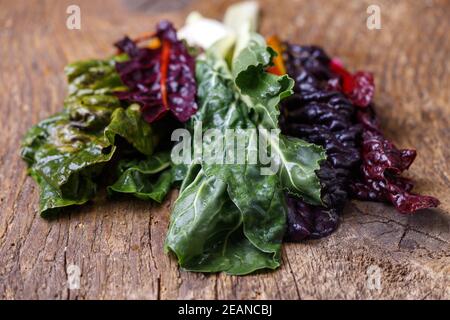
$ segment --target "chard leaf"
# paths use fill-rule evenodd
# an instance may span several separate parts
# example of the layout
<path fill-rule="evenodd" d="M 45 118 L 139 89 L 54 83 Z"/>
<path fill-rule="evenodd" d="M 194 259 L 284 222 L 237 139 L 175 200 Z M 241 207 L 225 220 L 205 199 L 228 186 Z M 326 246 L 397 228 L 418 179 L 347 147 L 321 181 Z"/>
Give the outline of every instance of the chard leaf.
<path fill-rule="evenodd" d="M 172 251 L 177 255 L 179 263 L 183 268 L 193 271 L 212 272 L 223 271 L 232 274 L 247 274 L 259 269 L 269 268 L 273 269 L 279 266 L 281 243 L 285 228 L 286 212 L 283 195 L 276 176 L 261 176 L 259 165 L 236 164 L 224 165 L 191 164 L 181 188 L 179 197 L 174 206 L 171 217 L 171 222 L 166 241 L 166 249 Z M 211 58 L 207 61 L 198 61 L 197 66 L 198 100 L 200 107 L 190 125 L 191 129 L 195 127 L 195 121 L 202 121 L 204 130 L 216 128 L 222 131 L 228 128 L 254 128 L 255 126 L 249 117 L 247 105 L 241 100 L 229 70 L 225 62 Z M 208 142 L 203 146 L 208 148 Z"/>
<path fill-rule="evenodd" d="M 262 251 L 253 244 L 249 240 L 244 234 L 244 226 L 241 212 L 228 196 L 227 185 L 221 180 L 214 177 L 208 177 L 201 170 L 191 182 L 183 189 L 174 205 L 171 222 L 166 241 L 166 250 L 171 250 L 177 255 L 180 265 L 187 270 L 201 272 L 217 272 L 224 271 L 230 274 L 240 275 L 247 274 L 259 269 L 266 268 L 274 269 L 279 266 L 278 253 Z"/>
<path fill-rule="evenodd" d="M 95 94 L 102 95 L 108 94 L 112 95 L 116 91 L 122 91 L 126 89 L 121 80 L 119 75 L 116 71 L 115 66 L 117 62 L 121 62 L 127 60 L 127 55 L 120 55 L 110 59 L 104 60 L 88 60 L 72 63 L 66 66 L 65 71 L 69 84 L 69 96 L 76 96 L 91 95 Z"/>
<path fill-rule="evenodd" d="M 115 149 L 101 133 L 93 133 L 85 132 L 72 124 L 67 113 L 62 113 L 51 118 L 31 129 L 24 139 L 23 148 L 23 157 L 28 158 L 31 164 L 34 175 L 39 174 L 48 183 L 54 188 L 58 190 L 69 181 L 72 175 L 77 174 L 84 169 L 90 168 L 89 174 L 93 174 L 100 168 L 95 165 L 100 165 L 110 160 L 115 150 Z"/>
<path fill-rule="evenodd" d="M 233 62 L 233 77 L 236 85 L 239 89 L 246 104 L 257 113 L 258 117 L 255 121 L 259 126 L 268 129 L 275 129 L 279 128 L 278 124 L 279 110 L 278 105 L 283 98 L 290 96 L 293 92 L 294 81 L 288 75 L 279 76 L 264 71 L 271 64 L 272 59 L 276 54 L 270 47 L 266 47 L 264 42 L 256 40 L 252 40 Z"/>
<path fill-rule="evenodd" d="M 234 88 L 233 80 L 227 65 L 224 60 L 219 60 L 210 55 L 208 61 L 197 60 L 196 66 L 196 70 L 198 89 L 198 97 L 199 109 L 196 114 L 192 116 L 188 126 L 192 131 L 196 123 L 200 121 L 203 123 L 203 131 L 212 128 L 217 128 L 221 129 L 228 128 L 244 128 L 250 125 L 246 106 L 240 101 L 238 92 Z"/>
<path fill-rule="evenodd" d="M 144 160 L 130 159 L 132 160 L 122 159 L 118 166 L 120 176 L 116 182 L 107 188 L 109 195 L 113 195 L 116 193 L 122 193 L 131 194 L 140 199 L 145 200 L 153 200 L 160 203 L 169 191 L 172 183 L 172 174 L 170 168 L 170 156 L 168 152 L 155 154 Z"/>
<path fill-rule="evenodd" d="M 254 110 L 257 116 L 254 121 L 256 126 L 261 129 L 278 129 L 279 104 L 282 99 L 292 94 L 294 82 L 288 75 L 277 76 L 264 71 L 270 65 L 275 53 L 271 48 L 258 41 L 253 40 L 236 58 L 233 65 L 233 75 L 235 82 L 250 110 Z M 282 187 L 290 193 L 302 198 L 312 204 L 322 204 L 321 197 L 321 188 L 319 180 L 315 173 L 320 167 L 320 162 L 327 158 L 324 149 L 320 146 L 306 142 L 300 139 L 280 135 L 277 143 L 268 137 L 270 147 L 274 157 L 277 161 L 280 169 L 278 173 Z"/>
<path fill-rule="evenodd" d="M 306 142 L 301 139 L 280 135 L 279 144 L 279 148 L 276 152 L 280 161 L 279 166 L 279 174 L 280 182 L 283 188 L 290 193 L 298 197 L 302 198 L 307 202 L 313 204 L 322 204 L 321 195 L 321 184 L 315 172 L 320 169 L 320 162 L 327 158 L 324 150 L 321 146 Z"/>
<path fill-rule="evenodd" d="M 23 141 L 22 156 L 29 166 L 28 172 L 40 187 L 40 212 L 43 217 L 50 217 L 61 208 L 70 206 L 83 204 L 90 200 L 95 194 L 96 190 L 96 184 L 91 180 L 95 175 L 95 168 L 91 168 L 88 175 L 87 171 L 82 174 L 73 174 L 67 182 L 60 187 L 56 178 L 56 175 L 59 169 L 58 163 L 64 162 L 61 160 L 69 157 L 72 151 L 75 151 L 80 145 L 74 140 L 72 145 L 63 144 L 64 140 L 58 133 L 64 128 L 67 123 L 67 114 L 58 114 L 43 121 L 29 130 Z M 51 161 L 52 157 L 57 160 Z"/>
<path fill-rule="evenodd" d="M 231 200 L 238 208 L 242 216 L 244 235 L 255 247 L 264 252 L 272 254 L 271 260 L 267 260 L 267 268 L 278 263 L 277 258 L 284 230 L 285 216 L 284 200 L 276 176 L 265 176 L 260 174 L 260 165 L 241 164 L 217 165 L 208 165 L 204 163 L 202 167 L 206 175 L 213 177 L 218 177 L 228 185 L 228 194 Z M 204 129 L 216 128 L 223 132 L 227 129 L 251 129 L 256 127 L 248 115 L 249 106 L 244 103 L 234 85 L 231 74 L 224 63 L 219 63 L 212 60 L 211 64 L 200 65 L 198 74 L 204 81 L 200 81 L 199 98 L 201 108 L 195 120 L 202 120 Z M 221 100 L 217 100 L 217 92 L 221 93 L 219 96 Z M 204 149 L 208 149 L 208 145 L 203 145 Z M 214 72 L 216 77 L 210 78 Z M 211 113 L 215 117 L 210 117 Z"/>
<path fill-rule="evenodd" d="M 189 169 L 172 212 L 171 222 L 166 241 L 166 249 L 175 253 L 181 266 L 190 271 L 214 272 L 223 271 L 232 274 L 246 274 L 262 268 L 274 269 L 280 265 L 280 250 L 286 224 L 286 208 L 283 188 L 313 201 L 320 198 L 320 186 L 314 172 L 319 166 L 319 161 L 325 156 L 321 148 L 298 139 L 288 138 L 281 136 L 279 146 L 269 139 L 272 151 L 277 157 L 280 167 L 278 175 L 261 175 L 261 164 L 210 164 L 199 159 Z M 242 50 L 233 63 L 233 72 L 229 70 L 226 62 L 213 52 L 206 55 L 206 60 L 197 61 L 198 102 L 200 107 L 188 127 L 193 131 L 198 121 L 202 121 L 203 130 L 218 129 L 223 133 L 227 129 L 278 129 L 278 102 L 292 92 L 293 80 L 286 76 L 280 77 L 268 74 L 264 71 L 270 63 L 273 52 L 254 40 L 249 47 Z M 214 141 L 203 141 L 203 151 L 214 147 Z"/>
<path fill-rule="evenodd" d="M 117 153 L 118 145 L 116 137 L 119 136 L 130 144 L 139 155 L 151 156 L 155 142 L 150 125 L 141 119 L 139 109 L 135 105 L 123 110 L 118 99 L 113 93 L 122 88 L 120 79 L 114 68 L 115 62 L 124 58 L 120 57 L 104 61 L 93 60 L 71 64 L 66 68 L 70 94 L 65 101 L 63 111 L 39 123 L 28 131 L 22 143 L 22 156 L 29 166 L 29 173 L 41 187 L 40 204 L 41 215 L 48 217 L 59 208 L 85 203 L 94 196 L 97 188 L 97 181 L 106 163 L 110 162 L 113 156 Z M 157 184 L 153 198 L 160 199 L 167 188 L 167 182 L 169 175 L 165 174 Z"/>
<path fill-rule="evenodd" d="M 153 154 L 154 142 L 155 138 L 153 134 L 150 125 L 142 119 L 139 105 L 133 104 L 126 109 L 120 108 L 116 109 L 112 115 L 109 125 L 105 128 L 104 133 L 109 142 L 113 145 L 115 144 L 115 136 L 117 135 L 122 137 L 138 151 L 147 156 Z"/>
<path fill-rule="evenodd" d="M 40 197 L 39 201 L 41 216 L 47 218 L 53 217 L 61 208 L 84 204 L 94 197 L 96 190 L 96 185 L 88 176 L 78 176 L 78 181 L 71 184 L 72 190 L 70 190 L 62 196 L 59 190 L 53 187 L 40 175 L 31 170 L 31 175 L 39 185 L 40 189 Z"/>
<path fill-rule="evenodd" d="M 166 20 L 162 20 L 157 24 L 155 38 L 162 44 L 156 48 L 142 47 L 136 42 L 126 37 L 115 44 L 118 49 L 128 55 L 130 60 L 115 64 L 122 82 L 129 88 L 117 95 L 121 101 L 128 103 L 137 103 L 141 106 L 141 110 L 144 118 L 147 122 L 151 123 L 160 119 L 170 111 L 180 122 L 186 122 L 197 110 L 195 98 L 196 94 L 195 71 L 195 59 L 189 54 L 188 49 L 182 41 L 178 40 L 176 31 L 172 24 Z"/>

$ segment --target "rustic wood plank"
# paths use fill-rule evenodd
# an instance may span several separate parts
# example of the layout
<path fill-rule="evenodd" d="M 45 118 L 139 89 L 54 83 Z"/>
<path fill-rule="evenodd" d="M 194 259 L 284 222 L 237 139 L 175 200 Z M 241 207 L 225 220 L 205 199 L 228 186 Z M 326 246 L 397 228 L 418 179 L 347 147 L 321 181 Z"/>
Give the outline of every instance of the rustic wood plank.
<path fill-rule="evenodd" d="M 151 29 L 159 18 L 169 18 L 180 27 L 187 12 L 195 9 L 219 19 L 230 1 L 183 1 L 164 6 L 164 1 L 151 2 L 144 0 L 124 5 L 124 1 L 109 1 L 107 8 L 102 1 L 78 1 L 82 11 L 82 31 L 70 31 L 65 28 L 66 8 L 72 1 L 0 1 L 0 76 L 2 121 L 0 147 L 0 299 L 46 298 L 67 299 L 108 299 L 115 298 L 138 299 L 230 299 L 403 298 L 450 298 L 450 150 L 446 144 L 450 141 L 450 38 L 450 1 L 440 0 L 419 2 L 378 0 L 382 15 L 382 30 L 371 31 L 366 28 L 366 8 L 372 2 L 337 0 L 308 1 L 271 0 L 263 1 L 262 34 L 276 34 L 292 41 L 322 45 L 331 55 L 340 56 L 351 69 L 363 68 L 374 72 L 377 86 L 376 103 L 386 134 L 399 145 L 418 148 L 419 155 L 409 174 L 418 181 L 418 191 L 439 197 L 442 203 L 440 209 L 423 211 L 413 216 L 402 216 L 385 204 L 353 202 L 348 205 L 339 230 L 329 238 L 284 246 L 282 267 L 277 271 L 239 277 L 190 273 L 179 270 L 175 260 L 163 252 L 163 243 L 167 227 L 170 207 L 177 195 L 175 190 L 163 205 L 157 206 L 145 202 L 126 199 L 107 201 L 102 196 L 92 204 L 67 211 L 51 222 L 38 217 L 38 189 L 28 176 L 18 154 L 20 140 L 27 128 L 60 109 L 67 89 L 62 69 L 69 61 L 112 54 L 111 43 L 126 33 L 134 34 Z M 67 286 L 67 267 L 72 264 L 79 266 L 82 273 L 80 290 L 69 290 Z M 372 290 L 367 286 L 367 269 L 377 265 L 381 270 L 382 291 Z"/>

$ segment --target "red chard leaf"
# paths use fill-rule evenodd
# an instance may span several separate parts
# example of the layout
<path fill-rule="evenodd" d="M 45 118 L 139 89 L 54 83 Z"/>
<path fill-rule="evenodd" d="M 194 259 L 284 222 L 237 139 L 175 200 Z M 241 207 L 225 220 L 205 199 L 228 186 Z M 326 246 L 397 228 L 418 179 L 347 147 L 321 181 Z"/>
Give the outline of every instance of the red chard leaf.
<path fill-rule="evenodd" d="M 440 202 L 435 197 L 419 195 L 411 192 L 414 186 L 413 181 L 399 176 L 410 167 L 416 156 L 416 151 L 411 149 L 397 149 L 393 143 L 384 137 L 379 125 L 372 102 L 375 87 L 372 74 L 368 72 L 359 71 L 353 74 L 347 71 L 340 60 L 335 58 L 330 60 L 329 67 L 331 71 L 338 78 L 332 77 L 328 82 L 328 89 L 341 91 L 348 97 L 358 109 L 356 115 L 356 123 L 362 125 L 362 132 L 360 150 L 361 163 L 360 171 L 349 186 L 354 197 L 361 200 L 391 202 L 400 213 L 412 213 L 418 210 L 438 206 Z"/>
<path fill-rule="evenodd" d="M 371 106 L 358 112 L 357 117 L 363 128 L 361 151 L 361 159 L 362 161 L 360 174 L 351 185 L 352 192 L 355 197 L 362 200 L 383 201 L 392 203 L 400 213 L 411 213 L 421 209 L 439 206 L 439 200 L 430 196 L 419 195 L 411 192 L 414 186 L 413 181 L 399 175 L 410 167 L 416 156 L 416 151 L 411 149 L 397 149 L 394 144 L 385 138 L 380 131 L 376 118 Z"/>
<path fill-rule="evenodd" d="M 125 53 L 130 57 L 128 61 L 117 63 L 116 68 L 123 82 L 130 90 L 116 93 L 119 99 L 128 103 L 139 103 L 142 113 L 145 120 L 150 123 L 158 120 L 170 111 L 181 122 L 187 121 L 197 110 L 196 98 L 195 61 L 183 43 L 177 39 L 176 31 L 170 22 L 162 21 L 158 24 L 156 33 L 134 40 L 126 37 L 115 44 L 119 51 Z M 146 47 L 139 47 L 137 43 L 148 39 L 157 39 L 157 44 Z"/>
<path fill-rule="evenodd" d="M 330 87 L 337 89 L 339 89 L 335 86 L 340 85 L 340 90 L 351 100 L 354 105 L 361 107 L 367 107 L 371 103 L 374 93 L 375 86 L 374 85 L 374 79 L 372 74 L 368 72 L 359 71 L 353 74 L 347 71 L 340 60 L 335 58 L 336 59 L 332 59 L 329 66 L 331 71 L 336 74 L 340 77 L 341 83 L 339 84 L 333 79 L 330 80 Z"/>

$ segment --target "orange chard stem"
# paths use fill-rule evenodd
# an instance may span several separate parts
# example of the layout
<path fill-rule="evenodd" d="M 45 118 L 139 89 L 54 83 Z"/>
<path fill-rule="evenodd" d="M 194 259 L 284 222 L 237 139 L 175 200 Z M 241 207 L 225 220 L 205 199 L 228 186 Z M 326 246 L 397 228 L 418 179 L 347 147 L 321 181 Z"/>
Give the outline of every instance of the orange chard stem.
<path fill-rule="evenodd" d="M 267 43 L 267 45 L 271 47 L 277 54 L 277 56 L 273 58 L 273 63 L 274 65 L 268 68 L 267 71 L 274 74 L 278 75 L 282 75 L 286 74 L 286 70 L 283 59 L 282 54 L 284 50 L 284 46 L 283 45 L 277 36 L 271 36 L 266 39 Z"/>
<path fill-rule="evenodd" d="M 171 43 L 167 40 L 163 40 L 161 54 L 160 71 L 161 73 L 160 82 L 162 99 L 163 105 L 166 110 L 169 110 L 168 100 L 167 93 L 167 80 L 168 68 L 170 60 L 170 55 Z"/>

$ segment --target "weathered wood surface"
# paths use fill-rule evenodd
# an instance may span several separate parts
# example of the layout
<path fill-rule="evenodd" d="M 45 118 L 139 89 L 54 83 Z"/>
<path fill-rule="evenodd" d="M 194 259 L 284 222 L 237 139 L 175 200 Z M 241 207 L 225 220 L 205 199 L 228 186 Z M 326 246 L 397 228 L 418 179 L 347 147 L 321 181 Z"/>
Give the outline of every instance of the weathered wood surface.
<path fill-rule="evenodd" d="M 425 211 L 412 216 L 402 216 L 387 205 L 357 202 L 350 203 L 338 231 L 326 239 L 283 246 L 283 266 L 275 272 L 238 277 L 221 274 L 205 275 L 180 271 L 174 259 L 163 253 L 163 242 L 168 224 L 169 208 L 176 196 L 175 191 L 161 207 L 135 200 L 101 201 L 68 211 L 53 221 L 45 221 L 38 216 L 38 191 L 34 182 L 26 176 L 25 167 L 18 155 L 19 142 L 27 128 L 60 109 L 67 89 L 62 69 L 67 62 L 80 59 L 106 56 L 114 52 L 111 43 L 126 33 L 133 35 L 151 29 L 161 17 L 170 18 L 180 27 L 188 11 L 195 8 L 208 15 L 220 18 L 228 1 L 182 1 L 178 3 L 142 0 L 126 5 L 121 1 L 49 1 L 1 0 L 0 5 L 0 100 L 1 108 L 0 151 L 0 299 L 40 298 L 73 299 L 117 298 L 176 299 L 273 298 L 277 299 L 342 298 L 450 298 L 450 148 L 450 103 L 450 1 L 375 1 L 381 6 L 382 30 L 369 31 L 366 27 L 367 7 L 373 1 L 351 1 L 345 0 L 301 1 L 283 0 L 263 1 L 262 32 L 267 35 L 274 33 L 292 41 L 322 45 L 332 55 L 340 56 L 351 69 L 364 68 L 375 72 L 377 86 L 376 101 L 385 131 L 398 145 L 418 148 L 419 155 L 409 174 L 417 180 L 417 190 L 439 197 L 443 203 L 439 209 Z M 82 7 L 82 30 L 73 32 L 65 28 L 67 6 L 75 2 Z M 68 290 L 66 268 L 72 264 L 81 267 L 81 289 Z M 371 290 L 367 283 L 367 269 L 373 265 L 381 269 L 381 290 Z"/>

